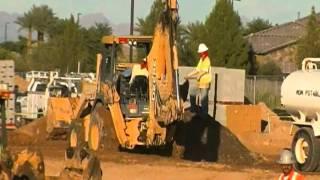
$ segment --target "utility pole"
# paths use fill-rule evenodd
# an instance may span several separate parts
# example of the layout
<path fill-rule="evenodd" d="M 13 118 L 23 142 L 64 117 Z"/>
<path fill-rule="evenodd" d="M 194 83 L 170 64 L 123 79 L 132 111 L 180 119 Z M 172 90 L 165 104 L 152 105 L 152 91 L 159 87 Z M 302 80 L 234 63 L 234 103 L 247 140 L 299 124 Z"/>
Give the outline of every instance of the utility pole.
<path fill-rule="evenodd" d="M 4 42 L 8 41 L 7 40 L 7 32 L 8 26 L 7 28 L 8 24 L 11 24 L 9 22 L 5 22 L 5 26 L 4 37 Z"/>
<path fill-rule="evenodd" d="M 80 22 L 80 15 L 83 15 L 81 13 L 77 13 L 77 23 L 79 26 Z"/>
<path fill-rule="evenodd" d="M 134 0 L 131 0 L 131 9 L 130 24 L 130 35 L 133 35 L 134 27 Z M 133 41 L 132 44 L 130 46 L 130 63 L 132 63 L 133 55 L 133 46 L 132 48 Z"/>

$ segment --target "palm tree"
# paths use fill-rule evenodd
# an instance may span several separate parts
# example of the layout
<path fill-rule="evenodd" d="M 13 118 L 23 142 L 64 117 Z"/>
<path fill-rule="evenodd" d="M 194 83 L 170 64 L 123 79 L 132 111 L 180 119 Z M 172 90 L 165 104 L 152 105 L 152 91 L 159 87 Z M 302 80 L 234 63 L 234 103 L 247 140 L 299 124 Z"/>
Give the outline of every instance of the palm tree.
<path fill-rule="evenodd" d="M 56 23 L 57 19 L 55 16 L 55 15 L 51 8 L 50 8 L 46 5 L 37 6 L 33 5 L 33 6 L 30 11 L 30 12 L 34 18 L 34 28 L 37 32 L 37 39 L 39 42 L 43 42 L 44 40 L 44 34 L 50 32 L 50 28 Z"/>
<path fill-rule="evenodd" d="M 199 44 L 205 42 L 206 33 L 206 29 L 203 23 L 198 21 L 194 23 L 189 23 L 188 25 L 184 26 L 178 26 L 178 35 L 180 54 L 181 64 L 188 65 L 194 65 L 197 63 L 198 57 L 197 52 L 197 48 Z"/>
<path fill-rule="evenodd" d="M 135 30 L 141 35 L 153 35 L 155 27 L 161 15 L 161 13 L 165 7 L 161 0 L 155 0 L 153 4 L 149 13 L 145 18 L 138 18 L 138 23 L 137 21 Z"/>
<path fill-rule="evenodd" d="M 21 26 L 20 30 L 21 29 L 27 29 L 28 31 L 27 43 L 27 47 L 30 48 L 32 44 L 32 33 L 34 25 L 34 19 L 33 15 L 32 15 L 29 10 L 29 12 L 23 14 L 25 15 L 18 17 L 16 21 L 14 22 Z"/>

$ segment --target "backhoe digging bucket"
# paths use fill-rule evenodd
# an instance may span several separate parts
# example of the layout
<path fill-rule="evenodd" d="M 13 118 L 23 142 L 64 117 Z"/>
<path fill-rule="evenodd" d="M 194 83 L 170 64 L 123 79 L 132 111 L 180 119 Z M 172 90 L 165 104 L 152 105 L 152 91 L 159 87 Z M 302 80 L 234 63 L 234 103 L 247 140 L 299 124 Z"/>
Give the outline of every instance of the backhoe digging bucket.
<path fill-rule="evenodd" d="M 102 172 L 99 159 L 90 151 L 88 151 L 84 148 L 81 149 L 77 148 L 68 148 L 66 151 L 66 157 L 65 166 L 64 170 L 60 173 L 60 175 L 59 179 L 64 180 L 79 180 L 77 179 L 86 180 L 101 180 L 102 178 Z"/>
<path fill-rule="evenodd" d="M 45 178 L 45 173 L 44 160 L 42 154 L 38 151 L 31 151 L 27 149 L 17 154 L 15 161 L 14 159 L 14 161 L 12 171 L 13 179 L 28 179 L 33 180 L 31 179 L 44 180 Z"/>
<path fill-rule="evenodd" d="M 119 143 L 118 143 L 116 134 L 114 128 L 111 115 L 109 111 L 104 107 L 102 103 L 97 103 L 91 113 L 91 117 L 90 121 L 88 139 L 88 144 L 90 149 L 96 151 L 101 147 L 107 148 L 111 147 L 113 148 L 111 149 L 118 148 Z M 111 123 L 106 123 L 109 122 Z"/>

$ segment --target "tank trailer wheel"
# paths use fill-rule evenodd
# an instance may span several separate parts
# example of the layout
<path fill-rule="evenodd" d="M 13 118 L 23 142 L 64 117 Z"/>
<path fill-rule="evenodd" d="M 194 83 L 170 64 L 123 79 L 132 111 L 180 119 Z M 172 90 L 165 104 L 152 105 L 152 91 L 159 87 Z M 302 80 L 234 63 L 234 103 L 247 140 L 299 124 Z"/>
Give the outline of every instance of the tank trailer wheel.
<path fill-rule="evenodd" d="M 316 170 L 318 163 L 320 155 L 320 140 L 316 137 L 315 137 L 312 129 L 310 128 L 300 128 L 295 134 L 293 138 L 292 146 L 292 150 L 295 158 L 296 159 L 295 168 L 301 171 L 308 171 L 308 172 Z"/>

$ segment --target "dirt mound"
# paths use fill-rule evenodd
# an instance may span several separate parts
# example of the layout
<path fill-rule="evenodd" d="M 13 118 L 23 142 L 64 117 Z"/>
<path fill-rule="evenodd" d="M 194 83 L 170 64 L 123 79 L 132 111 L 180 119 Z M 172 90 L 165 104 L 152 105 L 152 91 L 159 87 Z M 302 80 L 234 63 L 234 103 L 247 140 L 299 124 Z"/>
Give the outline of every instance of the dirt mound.
<path fill-rule="evenodd" d="M 202 161 L 202 160 L 227 164 L 240 165 L 252 165 L 260 162 L 260 158 L 256 154 L 252 153 L 239 141 L 235 135 L 212 118 L 209 116 L 202 116 L 188 112 L 185 113 L 188 118 L 185 122 L 180 122 L 177 124 L 176 135 L 176 144 L 184 148 L 178 149 L 185 153 L 177 152 L 177 154 L 183 154 L 183 159 L 194 161 Z M 115 135 L 111 134 L 115 134 L 112 121 L 105 123 L 106 131 L 108 131 L 109 137 L 105 146 L 108 149 L 114 149 L 110 147 L 116 147 L 119 145 Z M 147 150 L 141 146 L 140 150 L 138 146 L 135 150 L 128 152 L 147 154 L 162 154 L 162 150 L 149 148 Z M 105 119 L 112 119 L 104 116 L 110 116 L 107 112 L 102 112 L 99 108 L 98 113 L 100 117 L 105 117 Z"/>
<path fill-rule="evenodd" d="M 290 147 L 290 144 L 292 137 L 290 134 L 291 122 L 282 121 L 278 115 L 271 110 L 263 103 L 259 103 L 258 105 L 231 105 L 225 106 L 227 114 L 226 125 L 231 132 L 237 136 L 242 144 L 243 144 L 252 152 L 265 155 L 270 156 L 278 155 L 283 148 Z"/>
<path fill-rule="evenodd" d="M 241 139 L 246 142 L 249 148 L 256 152 L 258 152 L 267 155 L 274 155 L 272 156 L 278 155 L 280 151 L 284 148 L 290 148 L 291 143 L 292 139 L 292 135 L 290 135 L 291 127 L 291 122 L 286 121 L 282 121 L 278 115 L 276 114 L 263 103 L 259 103 L 261 110 L 261 120 L 265 122 L 266 126 L 264 132 L 252 132 L 244 133 Z"/>
<path fill-rule="evenodd" d="M 45 117 L 34 120 L 33 122 L 32 122 L 14 131 L 10 132 L 9 133 L 9 144 L 12 145 L 18 145 L 16 146 L 22 145 L 26 145 L 41 144 L 41 143 L 46 141 L 46 119 Z"/>
<path fill-rule="evenodd" d="M 186 134 L 184 142 L 185 149 L 184 158 L 189 160 L 198 161 L 205 160 L 207 161 L 223 163 L 239 165 L 243 164 L 250 165 L 257 163 L 260 159 L 253 153 L 252 153 L 242 144 L 240 142 L 235 135 L 234 135 L 227 129 L 221 125 L 211 117 L 207 116 L 186 113 L 190 118 L 188 122 L 184 124 L 184 133 Z"/>
<path fill-rule="evenodd" d="M 15 85 L 17 85 L 19 90 L 19 92 L 26 92 L 29 84 L 29 82 L 24 79 L 20 76 L 16 75 L 14 81 L 15 79 Z"/>

